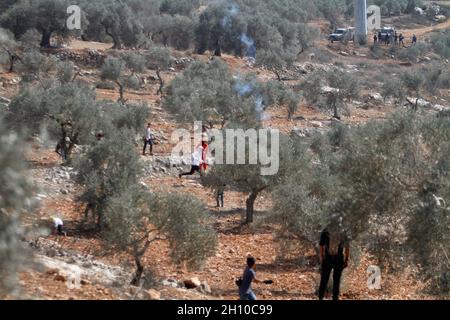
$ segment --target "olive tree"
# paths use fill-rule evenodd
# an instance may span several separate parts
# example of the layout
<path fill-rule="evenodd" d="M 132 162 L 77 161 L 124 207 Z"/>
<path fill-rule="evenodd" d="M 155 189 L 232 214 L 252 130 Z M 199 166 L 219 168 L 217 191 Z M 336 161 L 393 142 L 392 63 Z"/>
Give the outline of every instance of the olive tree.
<path fill-rule="evenodd" d="M 136 12 L 134 12 L 126 2 L 122 1 L 99 0 L 94 2 L 88 2 L 84 5 L 87 18 L 89 22 L 83 33 L 84 37 L 103 41 L 106 35 L 112 39 L 114 49 L 121 49 L 125 46 L 128 47 L 137 47 L 142 40 L 143 34 L 143 26 Z"/>
<path fill-rule="evenodd" d="M 137 155 L 135 151 L 133 142 L 134 134 L 129 130 L 123 129 L 117 132 L 113 132 L 102 140 L 96 142 L 88 148 L 87 152 L 77 159 L 76 165 L 78 172 L 77 182 L 84 186 L 84 191 L 80 198 L 82 202 L 86 203 L 84 219 L 84 222 L 89 222 L 89 214 L 91 214 L 91 220 L 98 230 L 100 230 L 105 227 L 107 222 L 105 213 L 107 208 L 109 199 L 116 197 L 126 190 L 130 186 L 137 185 L 139 176 L 141 172 L 141 166 Z"/>
<path fill-rule="evenodd" d="M 30 50 L 25 52 L 21 57 L 17 66 L 17 70 L 22 76 L 24 82 L 31 82 L 35 80 L 41 81 L 50 79 L 49 74 L 54 71 L 55 71 L 60 62 L 55 56 L 50 56 L 43 54 L 38 51 L 34 50 Z"/>
<path fill-rule="evenodd" d="M 119 88 L 119 96 L 118 101 L 122 103 L 126 102 L 124 95 L 126 88 L 133 88 L 137 89 L 140 85 L 140 81 L 136 74 L 144 71 L 145 64 L 145 60 L 140 58 L 138 55 L 132 54 L 127 56 L 123 59 L 110 57 L 106 59 L 102 67 L 101 72 L 101 76 L 103 80 L 108 80 L 114 82 Z"/>
<path fill-rule="evenodd" d="M 234 147 L 231 151 L 227 148 L 221 150 L 224 160 L 229 157 L 228 152 L 233 152 L 235 163 L 219 164 L 215 164 L 208 173 L 202 180 L 203 185 L 214 189 L 226 185 L 230 188 L 236 191 L 248 194 L 246 201 L 246 216 L 245 223 L 249 224 L 254 221 L 254 208 L 257 198 L 264 192 L 270 192 L 282 180 L 286 173 L 287 163 L 289 163 L 290 147 L 287 138 L 271 131 L 262 133 L 268 141 L 267 146 L 263 142 L 263 136 L 252 136 L 252 132 L 242 129 L 246 127 L 236 124 L 228 128 L 237 129 L 236 134 L 240 134 L 246 140 L 242 141 L 237 137 L 238 144 L 234 143 L 235 137 L 229 136 L 224 132 L 224 146 L 231 141 L 226 139 L 233 139 Z M 271 166 L 276 166 L 276 171 L 268 174 L 263 174 L 267 165 L 263 165 L 260 160 L 255 163 L 251 163 L 251 159 L 260 148 L 266 148 L 272 159 Z M 235 155 L 241 156 L 245 155 L 244 163 L 235 160 Z"/>
<path fill-rule="evenodd" d="M 321 229 L 331 224 L 338 225 L 351 239 L 354 247 L 371 253 L 378 258 L 379 265 L 400 270 L 409 265 L 419 263 L 422 274 L 440 289 L 448 292 L 450 264 L 446 257 L 450 252 L 448 244 L 448 204 L 449 194 L 448 171 L 448 159 L 445 155 L 448 149 L 449 115 L 424 115 L 417 112 L 403 111 L 395 114 L 385 121 L 373 121 L 358 127 L 335 126 L 328 134 L 314 137 L 310 140 L 302 140 L 304 151 L 294 156 L 289 177 L 274 190 L 274 207 L 272 221 L 277 221 L 285 241 L 289 239 L 307 240 L 313 246 Z"/>
<path fill-rule="evenodd" d="M 69 159 L 75 145 L 88 141 L 91 136 L 91 131 L 97 126 L 99 115 L 99 109 L 95 101 L 95 92 L 90 88 L 84 85 L 75 83 L 60 84 L 56 83 L 47 88 L 41 86 L 36 88 L 24 87 L 18 95 L 14 97 L 9 106 L 7 112 L 7 117 L 8 125 L 16 127 L 24 126 L 30 135 L 38 133 L 44 127 L 48 129 L 50 136 L 58 141 L 58 145 L 64 146 L 64 153 Z M 71 141 L 67 144 L 64 142 Z"/>
<path fill-rule="evenodd" d="M 10 29 L 14 34 L 17 39 L 28 30 L 33 28 L 39 31 L 41 36 L 40 46 L 46 48 L 51 47 L 51 43 L 50 41 L 53 34 L 56 33 L 61 36 L 65 36 L 68 35 L 69 31 L 66 26 L 67 14 L 67 9 L 70 5 L 69 1 L 65 0 L 38 0 L 34 1 L 22 0 L 16 3 L 3 13 L 1 20 L 3 26 Z"/>
<path fill-rule="evenodd" d="M 340 117 L 341 111 L 345 111 L 348 115 L 349 111 L 347 103 L 358 97 L 359 93 L 359 85 L 356 77 L 337 68 L 335 68 L 328 71 L 315 73 L 309 76 L 306 80 L 303 86 L 304 90 L 303 94 L 307 101 L 323 110 L 331 111 L 334 117 L 339 119 Z"/>
<path fill-rule="evenodd" d="M 2 57 L 5 57 L 8 65 L 8 72 L 13 72 L 15 64 L 20 58 L 18 50 L 20 45 L 15 41 L 14 36 L 11 32 L 0 28 L 0 64 L 2 60 Z"/>
<path fill-rule="evenodd" d="M 175 78 L 167 88 L 167 94 L 164 100 L 164 107 L 170 112 L 176 116 L 179 121 L 185 122 L 202 121 L 210 127 L 219 126 L 224 127 L 227 123 L 236 122 L 253 122 L 258 121 L 258 111 L 255 106 L 258 99 L 253 93 L 256 87 L 249 84 L 247 91 L 245 83 L 243 92 L 241 88 L 240 80 L 235 78 L 226 64 L 218 60 L 214 60 L 210 63 L 200 62 L 195 62 L 180 75 Z"/>
<path fill-rule="evenodd" d="M 156 94 L 162 95 L 164 86 L 164 82 L 160 72 L 167 70 L 172 65 L 173 61 L 170 50 L 166 48 L 161 48 L 155 47 L 150 49 L 147 57 L 147 63 L 150 68 L 155 70 L 160 84 Z"/>
<path fill-rule="evenodd" d="M 416 71 L 413 71 L 409 72 L 404 72 L 401 76 L 401 80 L 406 94 L 414 95 L 415 102 L 410 102 L 413 107 L 413 108 L 417 110 L 421 94 L 421 91 L 423 87 L 424 82 L 424 78 L 423 74 Z M 408 97 L 407 100 L 409 102 Z"/>
<path fill-rule="evenodd" d="M 208 211 L 205 205 L 193 196 L 181 194 L 151 194 L 140 186 L 130 186 L 115 197 L 109 199 L 106 211 L 108 227 L 105 231 L 108 246 L 128 252 L 134 260 L 136 266 L 136 270 L 131 283 L 134 285 L 138 285 L 144 272 L 144 266 L 143 257 L 149 249 L 156 241 L 164 239 L 169 241 L 170 253 L 173 261 L 178 264 L 185 263 L 191 268 L 200 267 L 206 258 L 214 254 L 217 243 L 217 236 L 209 221 Z"/>

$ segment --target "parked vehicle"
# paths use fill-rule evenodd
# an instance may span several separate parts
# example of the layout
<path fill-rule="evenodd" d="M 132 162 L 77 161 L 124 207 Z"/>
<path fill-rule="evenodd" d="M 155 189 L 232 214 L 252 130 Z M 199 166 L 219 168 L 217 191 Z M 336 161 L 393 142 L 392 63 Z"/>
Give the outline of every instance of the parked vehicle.
<path fill-rule="evenodd" d="M 328 38 L 332 43 L 336 41 L 336 42 L 339 41 L 341 42 L 346 41 L 354 41 L 354 28 L 352 27 L 350 28 L 339 28 L 335 30 L 336 31 L 331 34 L 330 34 Z"/>
<path fill-rule="evenodd" d="M 394 37 L 396 32 L 394 28 L 392 27 L 384 27 L 380 29 L 375 30 L 377 31 L 378 39 L 379 42 L 386 43 L 390 42 L 390 40 Z"/>

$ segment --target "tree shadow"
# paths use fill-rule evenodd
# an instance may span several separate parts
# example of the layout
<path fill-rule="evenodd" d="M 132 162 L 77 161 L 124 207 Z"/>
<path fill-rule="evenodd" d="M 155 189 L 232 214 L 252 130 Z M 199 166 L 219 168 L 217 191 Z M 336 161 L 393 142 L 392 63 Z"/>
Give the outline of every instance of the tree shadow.
<path fill-rule="evenodd" d="M 272 232 L 271 228 L 262 222 L 256 221 L 250 224 L 246 223 L 245 219 L 246 215 L 246 210 L 242 208 L 235 208 L 231 209 L 222 211 L 210 210 L 210 215 L 216 219 L 214 226 L 218 233 L 229 235 L 245 235 L 259 233 Z M 255 211 L 255 216 L 259 221 L 259 218 L 263 218 L 267 212 L 263 211 Z"/>
<path fill-rule="evenodd" d="M 270 273 L 279 272 L 299 272 L 297 273 L 306 272 L 310 272 L 319 266 L 319 258 L 315 255 L 305 255 L 298 258 L 288 259 L 276 259 L 273 263 L 259 264 L 258 262 L 257 267 L 258 271 Z"/>
<path fill-rule="evenodd" d="M 43 163 L 39 161 L 33 160 L 26 160 L 27 165 L 28 163 L 28 168 L 33 169 L 48 169 L 58 167 L 62 166 L 61 165 L 60 163 L 54 162 Z"/>

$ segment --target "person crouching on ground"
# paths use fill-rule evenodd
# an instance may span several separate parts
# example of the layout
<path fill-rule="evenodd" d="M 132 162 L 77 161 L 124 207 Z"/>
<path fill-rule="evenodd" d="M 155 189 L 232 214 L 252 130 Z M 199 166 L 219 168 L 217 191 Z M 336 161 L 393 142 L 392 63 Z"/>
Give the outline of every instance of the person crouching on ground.
<path fill-rule="evenodd" d="M 54 226 L 54 233 L 56 233 L 58 235 L 65 236 L 67 235 L 65 231 L 64 230 L 63 222 L 61 218 L 54 216 L 53 215 L 52 219 Z"/>

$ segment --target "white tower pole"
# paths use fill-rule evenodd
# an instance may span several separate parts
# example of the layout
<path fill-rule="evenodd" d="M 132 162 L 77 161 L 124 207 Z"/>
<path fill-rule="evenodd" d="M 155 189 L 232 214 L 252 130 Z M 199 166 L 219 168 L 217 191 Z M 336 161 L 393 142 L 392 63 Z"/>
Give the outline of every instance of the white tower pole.
<path fill-rule="evenodd" d="M 366 43 L 367 41 L 368 30 L 367 21 L 367 1 L 365 0 L 354 0 L 354 4 L 355 26 L 355 41 L 359 42 L 360 43 Z"/>

